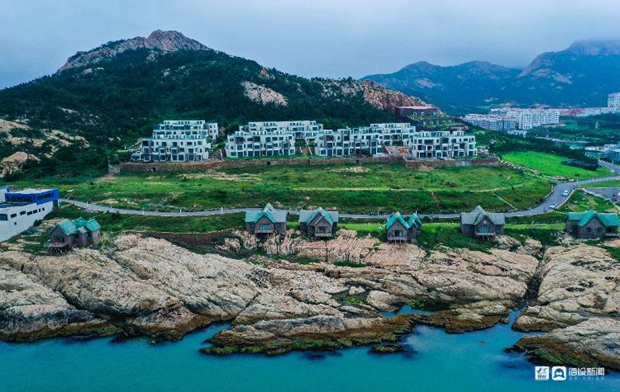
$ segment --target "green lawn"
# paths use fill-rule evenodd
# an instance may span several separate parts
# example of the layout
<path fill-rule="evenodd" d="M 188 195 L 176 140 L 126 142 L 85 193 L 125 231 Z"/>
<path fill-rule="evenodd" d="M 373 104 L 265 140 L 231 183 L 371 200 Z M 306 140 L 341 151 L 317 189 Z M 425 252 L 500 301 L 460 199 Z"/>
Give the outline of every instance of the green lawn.
<path fill-rule="evenodd" d="M 550 182 L 524 172 L 503 167 L 462 167 L 444 168 L 423 172 L 407 169 L 399 164 L 374 164 L 361 166 L 351 165 L 309 166 L 265 166 L 200 173 L 127 173 L 111 178 L 93 179 L 49 179 L 36 183 L 16 183 L 22 186 L 60 186 L 63 197 L 115 207 L 166 211 L 214 209 L 221 207 L 259 207 L 269 202 L 279 207 L 296 209 L 320 206 L 352 213 L 367 213 L 372 211 L 387 213 L 394 211 L 409 212 L 456 212 L 470 210 L 479 204 L 489 210 L 502 211 L 531 207 L 539 203 L 550 191 Z"/>
<path fill-rule="evenodd" d="M 105 232 L 112 233 L 116 233 L 126 231 L 149 231 L 172 232 L 209 232 L 230 229 L 244 229 L 244 213 L 219 215 L 204 217 L 181 217 L 177 218 L 134 215 L 125 215 L 105 213 L 89 213 L 76 207 L 69 205 L 62 205 L 45 219 L 63 218 L 74 219 L 79 217 L 90 218 L 96 218 L 103 227 Z"/>
<path fill-rule="evenodd" d="M 530 151 L 519 151 L 506 153 L 502 155 L 502 159 L 517 165 L 529 168 L 537 171 L 546 176 L 553 177 L 563 177 L 577 180 L 595 178 L 608 176 L 612 176 L 611 172 L 604 168 L 600 168 L 596 171 L 587 170 L 562 164 L 562 162 L 567 160 L 568 158 L 557 155 Z"/>
<path fill-rule="evenodd" d="M 618 206 L 603 199 L 598 197 L 592 196 L 580 191 L 576 191 L 571 197 L 559 210 L 561 212 L 582 212 L 588 210 L 593 210 L 599 212 L 619 212 Z"/>

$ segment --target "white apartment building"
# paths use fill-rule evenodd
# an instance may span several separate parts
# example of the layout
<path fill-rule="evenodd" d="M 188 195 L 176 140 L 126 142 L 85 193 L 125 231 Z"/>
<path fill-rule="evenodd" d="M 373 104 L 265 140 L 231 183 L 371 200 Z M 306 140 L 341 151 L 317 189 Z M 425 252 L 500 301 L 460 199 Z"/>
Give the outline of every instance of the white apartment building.
<path fill-rule="evenodd" d="M 371 128 L 356 128 L 352 129 L 348 128 L 346 129 L 340 129 L 336 131 L 326 130 L 318 134 L 316 138 L 314 151 L 316 155 L 324 157 L 341 157 L 362 155 L 367 154 L 372 156 L 382 153 L 383 139 L 383 135 L 378 130 L 372 133 Z"/>
<path fill-rule="evenodd" d="M 293 132 L 289 131 L 280 131 L 254 130 L 252 131 L 238 131 L 232 134 L 228 135 L 225 147 L 226 156 L 230 158 L 262 157 L 263 156 L 286 156 L 295 154 L 295 136 Z"/>
<path fill-rule="evenodd" d="M 379 124 L 372 124 L 368 127 L 350 128 L 340 129 L 336 131 L 326 130 L 319 132 L 316 137 L 314 150 L 316 155 L 324 157 L 340 157 L 362 155 L 377 155 L 383 153 L 383 146 L 389 146 L 404 145 L 416 135 L 416 127 L 408 123 L 383 123 Z"/>
<path fill-rule="evenodd" d="M 240 132 L 258 132 L 262 131 L 269 132 L 290 132 L 294 134 L 294 140 L 299 141 L 312 142 L 318 133 L 318 132 L 323 131 L 323 125 L 312 120 L 302 120 L 300 121 L 280 121 L 258 122 L 250 122 L 246 125 L 240 126 L 239 129 Z"/>
<path fill-rule="evenodd" d="M 6 241 L 32 227 L 36 222 L 44 219 L 58 204 L 60 196 L 58 189 L 28 189 L 18 192 L 10 192 L 7 187 L 0 189 L 0 242 Z"/>
<path fill-rule="evenodd" d="M 508 132 L 516 130 L 517 126 L 517 118 L 513 116 L 486 114 L 488 115 L 478 114 L 467 114 L 463 119 L 473 125 L 489 130 L 501 132 Z"/>
<path fill-rule="evenodd" d="M 240 130 L 228 136 L 226 146 L 226 156 L 230 158 L 239 158 L 269 156 L 286 156 L 295 154 L 295 141 L 303 140 L 314 145 L 314 154 L 323 157 L 343 157 L 365 155 L 377 156 L 383 154 L 385 146 L 403 146 L 412 152 L 413 157 L 428 158 L 447 158 L 470 157 L 476 155 L 476 144 L 474 135 L 467 135 L 462 131 L 432 131 L 418 132 L 415 126 L 408 123 L 390 123 L 372 124 L 367 127 L 350 128 L 334 130 L 325 130 L 322 125 L 312 121 L 303 122 L 273 122 L 253 123 L 240 127 Z"/>
<path fill-rule="evenodd" d="M 417 133 L 415 137 L 408 141 L 407 146 L 413 158 L 426 158 L 445 159 L 471 157 L 476 156 L 476 141 L 474 135 L 468 135 L 461 131 L 422 131 Z"/>
<path fill-rule="evenodd" d="M 556 109 L 526 109 L 504 108 L 502 109 L 495 109 L 491 110 L 491 114 L 494 114 L 512 117 L 516 118 L 517 122 L 517 129 L 524 130 L 529 130 L 544 125 L 559 124 L 560 111 Z"/>
<path fill-rule="evenodd" d="M 214 139 L 219 133 L 219 128 L 217 123 L 207 123 L 203 120 L 170 120 L 154 126 L 152 138 L 142 138 L 140 151 L 132 154 L 132 161 L 153 162 L 202 162 L 208 160 L 211 147 L 210 140 Z"/>
<path fill-rule="evenodd" d="M 179 131 L 179 135 L 183 131 L 205 131 L 212 140 L 216 140 L 220 133 L 218 123 L 208 123 L 204 120 L 165 120 L 165 121 L 153 127 L 153 131 Z"/>
<path fill-rule="evenodd" d="M 608 95 L 608 105 L 606 106 L 616 108 L 620 107 L 620 92 L 615 92 L 617 93 L 612 93 Z"/>

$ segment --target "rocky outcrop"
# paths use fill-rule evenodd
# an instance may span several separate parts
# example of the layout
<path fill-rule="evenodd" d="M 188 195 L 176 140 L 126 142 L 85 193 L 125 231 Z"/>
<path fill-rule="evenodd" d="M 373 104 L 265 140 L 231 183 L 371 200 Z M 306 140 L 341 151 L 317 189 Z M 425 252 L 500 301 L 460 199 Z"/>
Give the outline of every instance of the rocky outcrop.
<path fill-rule="evenodd" d="M 541 272 L 541 282 L 538 294 L 534 304 L 528 308 L 516 321 L 514 325 L 515 329 L 525 331 L 546 331 L 578 324 L 592 317 L 603 317 L 620 318 L 620 265 L 605 249 L 584 244 L 567 248 L 563 247 L 555 247 L 546 251 L 544 258 L 544 265 Z"/>
<path fill-rule="evenodd" d="M 59 293 L 72 305 L 79 309 L 86 310 L 117 325 L 129 334 L 141 334 L 169 339 L 177 339 L 196 328 L 207 324 L 210 319 L 190 312 L 179 300 L 158 289 L 139 280 L 108 257 L 96 251 L 84 249 L 59 257 L 32 256 L 10 252 L 0 253 L 0 264 L 8 265 L 13 268 L 38 277 L 45 286 L 52 288 Z"/>
<path fill-rule="evenodd" d="M 241 84 L 244 89 L 245 96 L 254 102 L 263 105 L 267 105 L 271 104 L 277 106 L 287 106 L 288 102 L 287 98 L 283 95 L 274 90 L 264 86 L 249 81 L 245 81 L 241 83 Z"/>
<path fill-rule="evenodd" d="M 349 287 L 349 293 L 363 297 L 364 304 L 379 311 L 391 311 L 406 303 L 414 302 L 441 311 L 431 314 L 410 316 L 418 322 L 444 327 L 447 331 L 457 333 L 490 327 L 505 319 L 510 309 L 515 307 L 523 301 L 539 264 L 535 258 L 527 254 L 495 249 L 490 254 L 462 249 L 427 252 L 412 244 L 384 244 L 371 237 L 359 238 L 354 231 L 340 230 L 337 237 L 328 241 L 308 241 L 292 232 L 284 236 L 274 237 L 261 241 L 246 233 L 238 232 L 224 244 L 228 250 L 257 249 L 278 256 L 315 260 L 324 264 L 312 264 L 305 266 L 294 264 L 279 264 L 278 268 L 292 269 L 298 272 L 311 270 L 336 279 Z M 331 305 L 326 296 L 314 287 L 306 287 L 298 291 L 306 302 L 322 303 Z M 330 264 L 337 261 L 346 261 L 365 265 L 365 268 L 339 268 Z M 333 292 L 347 288 L 334 286 Z"/>
<path fill-rule="evenodd" d="M 39 282 L 37 278 L 14 269 L 7 265 L 0 264 L 0 339 L 8 341 L 28 341 L 50 337 L 80 334 L 94 334 L 101 335 L 117 332 L 107 321 L 95 317 L 91 312 L 77 309 L 68 303 L 61 295 Z"/>
<path fill-rule="evenodd" d="M 21 152 L 16 152 L 9 156 L 4 158 L 0 162 L 0 178 L 2 178 L 19 172 L 28 161 L 38 162 L 39 160 L 37 157 L 20 151 Z"/>
<path fill-rule="evenodd" d="M 90 51 L 84 52 L 79 52 L 69 58 L 67 61 L 57 72 L 58 73 L 71 69 L 84 66 L 97 64 L 103 60 L 114 57 L 126 51 L 140 49 L 148 49 L 154 52 L 168 53 L 183 50 L 212 50 L 201 43 L 186 37 L 182 33 L 175 31 L 166 31 L 156 30 L 146 38 L 142 37 L 136 37 L 132 39 L 110 42 Z"/>
<path fill-rule="evenodd" d="M 327 80 L 322 81 L 323 87 L 323 97 L 330 98 L 343 94 L 350 96 L 361 95 L 365 101 L 376 108 L 394 113 L 397 106 L 432 106 L 418 98 L 407 95 L 397 91 L 385 88 L 374 82 L 368 80 L 356 81 L 343 81 Z"/>
<path fill-rule="evenodd" d="M 524 351 L 535 360 L 549 364 L 566 365 L 580 367 L 600 366 L 615 370 L 620 370 L 620 320 L 603 317 L 594 317 L 573 326 L 555 330 L 541 335 L 529 336 L 521 339 L 511 350 Z"/>

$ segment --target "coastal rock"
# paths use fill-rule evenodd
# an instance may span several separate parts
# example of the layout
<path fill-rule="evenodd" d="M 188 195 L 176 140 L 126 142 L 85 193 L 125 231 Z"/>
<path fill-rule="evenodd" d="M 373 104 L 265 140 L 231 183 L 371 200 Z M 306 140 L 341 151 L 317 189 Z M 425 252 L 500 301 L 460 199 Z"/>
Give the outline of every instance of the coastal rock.
<path fill-rule="evenodd" d="M 199 255 L 182 248 L 175 246 L 164 240 L 151 238 L 142 239 L 136 236 L 125 236 L 116 241 L 118 249 L 114 256 L 116 262 L 129 269 L 144 282 L 180 300 L 191 311 L 218 321 L 229 320 L 237 316 L 259 293 L 257 288 L 264 270 L 243 262 L 231 263 L 229 259 L 216 255 Z"/>
<path fill-rule="evenodd" d="M 107 321 L 97 318 L 90 312 L 77 309 L 71 305 L 59 294 L 38 282 L 37 278 L 16 270 L 5 264 L 0 264 L 0 339 L 8 341 L 29 341 L 38 339 L 79 334 L 107 334 L 112 333 L 116 330 Z"/>
<path fill-rule="evenodd" d="M 520 339 L 511 350 L 524 351 L 531 357 L 546 364 L 565 365 L 580 367 L 602 366 L 616 371 L 620 370 L 620 320 L 607 317 L 594 317 L 570 327 L 558 329 L 540 335 L 528 336 Z"/>
<path fill-rule="evenodd" d="M 555 247 L 546 251 L 544 258 L 544 265 L 541 272 L 542 280 L 535 303 L 526 309 L 524 313 L 517 319 L 513 327 L 518 330 L 525 331 L 548 331 L 555 329 L 578 324 L 592 317 L 608 317 L 617 318 L 620 311 L 620 265 L 605 249 L 582 244 L 574 247 Z"/>
<path fill-rule="evenodd" d="M 72 305 L 80 309 L 84 309 L 110 321 L 130 334 L 136 333 L 171 339 L 181 338 L 185 333 L 208 323 L 208 319 L 190 312 L 181 301 L 150 285 L 143 283 L 135 276 L 107 257 L 95 250 L 81 249 L 59 257 L 37 256 L 27 256 L 13 252 L 0 253 L 0 263 L 9 265 L 15 269 L 37 276 L 45 286 L 54 288 Z"/>

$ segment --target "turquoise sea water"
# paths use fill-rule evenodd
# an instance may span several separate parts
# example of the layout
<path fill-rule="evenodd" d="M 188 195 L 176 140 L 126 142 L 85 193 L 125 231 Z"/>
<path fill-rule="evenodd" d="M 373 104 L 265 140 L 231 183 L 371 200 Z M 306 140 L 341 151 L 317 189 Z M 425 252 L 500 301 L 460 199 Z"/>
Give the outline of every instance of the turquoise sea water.
<path fill-rule="evenodd" d="M 477 391 L 526 392 L 545 391 L 581 392 L 594 391 L 620 391 L 620 375 L 614 374 L 605 376 L 601 379 L 558 381 L 534 381 L 534 367 L 521 354 L 505 354 L 503 349 L 515 343 L 523 334 L 511 331 L 508 325 L 500 325 L 491 329 L 462 335 L 449 335 L 438 329 L 422 326 L 406 338 L 406 343 L 411 349 L 410 353 L 381 356 L 370 354 L 367 347 L 348 349 L 335 354 L 313 355 L 306 353 L 297 353 L 271 358 L 261 356 L 243 355 L 227 357 L 210 357 L 199 353 L 198 349 L 205 346 L 204 340 L 227 326 L 214 327 L 189 335 L 180 342 L 151 345 L 143 338 L 114 344 L 111 339 L 99 339 L 83 342 L 66 339 L 57 339 L 28 344 L 12 344 L 0 343 L 0 391 L 249 391 L 356 391 Z"/>

